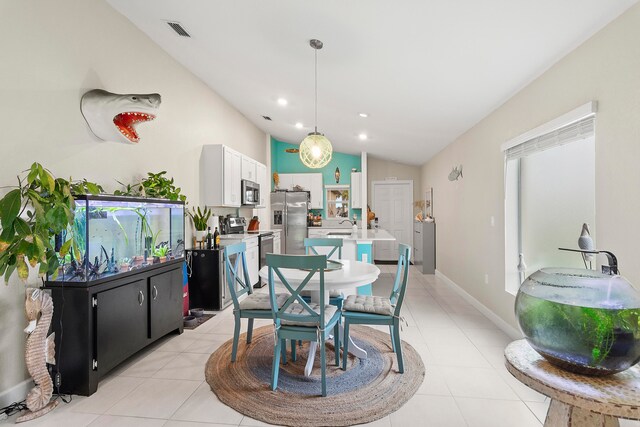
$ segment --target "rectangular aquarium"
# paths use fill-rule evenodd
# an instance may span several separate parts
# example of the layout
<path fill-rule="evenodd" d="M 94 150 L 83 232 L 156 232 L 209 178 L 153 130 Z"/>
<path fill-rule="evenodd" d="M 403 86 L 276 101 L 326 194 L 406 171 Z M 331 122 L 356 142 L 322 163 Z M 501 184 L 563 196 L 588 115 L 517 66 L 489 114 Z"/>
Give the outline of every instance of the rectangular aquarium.
<path fill-rule="evenodd" d="M 47 277 L 50 283 L 62 282 L 87 283 L 120 275 L 133 271 L 150 268 L 166 263 L 184 260 L 184 203 L 179 201 L 122 196 L 104 195 L 85 195 L 76 197 L 74 226 L 56 237 L 54 244 L 57 252 L 66 254 L 59 257 L 60 266 L 57 277 Z"/>

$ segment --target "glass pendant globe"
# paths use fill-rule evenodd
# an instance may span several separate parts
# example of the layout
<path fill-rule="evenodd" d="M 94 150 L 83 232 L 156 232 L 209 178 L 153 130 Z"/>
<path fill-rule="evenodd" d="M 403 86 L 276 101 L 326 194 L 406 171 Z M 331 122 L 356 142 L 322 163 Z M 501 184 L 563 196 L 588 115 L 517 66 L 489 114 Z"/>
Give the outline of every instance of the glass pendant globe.
<path fill-rule="evenodd" d="M 323 135 L 319 133 L 311 133 L 301 142 L 299 154 L 300 159 L 305 166 L 315 169 L 324 167 L 331 161 L 332 155 L 332 146 L 329 140 Z"/>

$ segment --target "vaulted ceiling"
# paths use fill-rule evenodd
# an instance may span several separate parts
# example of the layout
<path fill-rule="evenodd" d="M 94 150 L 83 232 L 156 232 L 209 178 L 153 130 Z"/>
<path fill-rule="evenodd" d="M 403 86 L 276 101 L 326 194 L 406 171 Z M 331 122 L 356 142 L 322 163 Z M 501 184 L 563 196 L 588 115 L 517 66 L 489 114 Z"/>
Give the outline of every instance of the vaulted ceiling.
<path fill-rule="evenodd" d="M 318 52 L 318 128 L 332 141 L 335 150 L 348 153 L 369 152 L 376 156 L 409 164 L 421 165 L 638 0 L 482 0 L 328 0 L 312 2 L 299 0 L 107 0 L 111 5 L 123 14 L 173 57 L 199 77 L 260 128 L 280 140 L 298 144 L 314 127 L 314 53 L 308 42 L 313 37 L 324 41 L 324 48 Z M 178 21 L 192 37 L 180 37 L 167 25 L 167 21 Z M 278 103 L 279 97 L 287 100 L 286 107 Z M 270 116 L 272 121 L 263 120 L 262 115 Z"/>

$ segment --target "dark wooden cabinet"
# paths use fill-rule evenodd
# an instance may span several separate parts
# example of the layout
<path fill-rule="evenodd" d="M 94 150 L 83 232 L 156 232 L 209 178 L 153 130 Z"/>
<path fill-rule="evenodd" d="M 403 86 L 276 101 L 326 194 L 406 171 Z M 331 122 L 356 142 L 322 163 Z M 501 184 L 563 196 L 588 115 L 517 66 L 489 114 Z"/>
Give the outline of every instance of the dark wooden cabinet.
<path fill-rule="evenodd" d="M 174 282 L 182 283 L 182 274 L 181 270 L 174 270 L 174 271 L 150 277 L 149 280 L 149 339 L 155 340 L 167 334 L 175 329 L 176 322 L 182 322 L 182 286 L 178 287 L 174 286 Z M 177 306 L 180 310 L 175 310 Z"/>
<path fill-rule="evenodd" d="M 182 308 L 182 276 L 184 261 L 174 261 L 145 270 L 128 273 L 112 280 L 102 280 L 84 285 L 67 284 L 60 282 L 47 282 L 46 288 L 51 290 L 54 306 L 52 329 L 55 333 L 57 365 L 53 366 L 52 375 L 60 372 L 61 380 L 60 392 L 89 396 L 97 390 L 99 380 L 115 367 L 142 349 L 168 333 L 183 331 Z"/>

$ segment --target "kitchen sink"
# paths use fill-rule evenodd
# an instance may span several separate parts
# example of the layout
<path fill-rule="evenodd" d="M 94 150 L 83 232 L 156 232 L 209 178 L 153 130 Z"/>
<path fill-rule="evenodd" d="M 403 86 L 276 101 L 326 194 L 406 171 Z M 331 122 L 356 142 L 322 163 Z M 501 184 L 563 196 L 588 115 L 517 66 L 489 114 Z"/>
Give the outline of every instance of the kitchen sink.
<path fill-rule="evenodd" d="M 349 232 L 331 232 L 327 233 L 327 236 L 349 236 L 353 233 Z"/>

